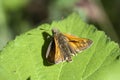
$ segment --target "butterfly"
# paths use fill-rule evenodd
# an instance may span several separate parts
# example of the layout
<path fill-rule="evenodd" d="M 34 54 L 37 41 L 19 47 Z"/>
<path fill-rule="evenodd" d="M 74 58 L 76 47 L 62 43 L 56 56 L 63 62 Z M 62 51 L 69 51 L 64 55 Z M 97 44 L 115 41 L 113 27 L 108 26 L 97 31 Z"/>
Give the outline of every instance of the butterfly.
<path fill-rule="evenodd" d="M 53 36 L 51 41 L 48 47 L 46 54 L 46 58 L 49 63 L 57 64 L 58 63 L 66 61 L 68 62 L 72 61 L 72 58 L 71 57 L 84 50 L 85 49 L 87 49 L 93 42 L 92 40 L 84 38 L 79 38 L 75 36 L 73 36 L 69 34 L 64 34 L 60 32 L 57 28 L 53 28 L 52 31 L 52 36 Z"/>

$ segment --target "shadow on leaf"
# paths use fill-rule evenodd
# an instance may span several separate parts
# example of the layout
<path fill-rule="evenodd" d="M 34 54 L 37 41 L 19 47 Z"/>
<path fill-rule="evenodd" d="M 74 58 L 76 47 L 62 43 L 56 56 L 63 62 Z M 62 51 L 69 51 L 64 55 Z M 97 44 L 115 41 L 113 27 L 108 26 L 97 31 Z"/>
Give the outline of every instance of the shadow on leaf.
<path fill-rule="evenodd" d="M 45 66 L 49 66 L 54 65 L 49 63 L 48 62 L 46 58 L 46 55 L 47 49 L 49 45 L 50 41 L 51 43 L 52 37 L 52 36 L 45 32 L 42 33 L 44 39 L 44 43 L 42 47 L 42 50 L 41 54 L 42 52 L 43 63 Z"/>

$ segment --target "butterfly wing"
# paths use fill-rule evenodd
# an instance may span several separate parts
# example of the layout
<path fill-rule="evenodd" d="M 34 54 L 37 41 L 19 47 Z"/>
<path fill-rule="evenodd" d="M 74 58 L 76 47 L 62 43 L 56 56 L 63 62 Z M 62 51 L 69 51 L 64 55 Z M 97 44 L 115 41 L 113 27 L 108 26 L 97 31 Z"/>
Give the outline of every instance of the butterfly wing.
<path fill-rule="evenodd" d="M 55 46 L 55 63 L 59 63 L 63 61 L 64 61 L 64 56 L 62 52 L 60 46 L 59 48 L 60 44 L 58 42 L 57 38 L 55 37 L 54 36 Z"/>
<path fill-rule="evenodd" d="M 72 52 L 72 53 L 76 54 L 76 53 L 81 51 L 87 48 L 92 44 L 92 40 L 91 40 L 84 38 L 80 38 L 67 34 L 62 34 L 67 37 L 68 42 L 70 46 L 70 48 Z"/>
<path fill-rule="evenodd" d="M 46 53 L 46 57 L 49 63 L 54 63 L 55 50 L 55 44 L 53 40 L 52 40 L 49 45 Z"/>
<path fill-rule="evenodd" d="M 63 61 L 64 61 L 64 56 L 63 56 L 59 47 L 59 44 L 56 38 L 53 38 L 55 39 L 51 41 L 49 45 L 47 50 L 46 57 L 49 63 L 59 63 Z"/>

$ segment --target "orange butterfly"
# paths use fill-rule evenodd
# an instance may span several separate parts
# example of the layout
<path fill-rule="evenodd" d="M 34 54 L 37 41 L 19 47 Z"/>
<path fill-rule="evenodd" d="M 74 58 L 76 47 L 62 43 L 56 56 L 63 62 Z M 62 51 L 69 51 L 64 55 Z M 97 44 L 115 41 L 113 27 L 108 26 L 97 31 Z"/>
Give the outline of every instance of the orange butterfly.
<path fill-rule="evenodd" d="M 93 41 L 85 38 L 79 38 L 68 34 L 64 34 L 59 31 L 58 29 L 54 28 L 53 30 L 52 28 L 53 39 L 50 43 L 47 50 L 46 57 L 48 61 L 48 62 L 56 64 L 57 63 L 59 63 L 65 61 L 69 62 L 73 60 L 72 59 L 71 56 L 75 55 L 79 52 L 87 48 L 91 45 Z"/>

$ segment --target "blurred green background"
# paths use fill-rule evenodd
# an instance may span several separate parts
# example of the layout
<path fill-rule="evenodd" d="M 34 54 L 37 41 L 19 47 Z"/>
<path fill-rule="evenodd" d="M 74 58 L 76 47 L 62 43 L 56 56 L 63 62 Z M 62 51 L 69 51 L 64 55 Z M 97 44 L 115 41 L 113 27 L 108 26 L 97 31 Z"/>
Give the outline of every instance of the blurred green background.
<path fill-rule="evenodd" d="M 5 45 L 11 40 L 12 40 L 17 36 L 31 29 L 36 27 L 41 24 L 46 23 L 50 23 L 54 20 L 60 20 L 64 18 L 70 14 L 74 12 L 77 12 L 80 16 L 82 20 L 90 24 L 94 24 L 97 28 L 97 29 L 105 31 L 106 34 L 113 40 L 119 43 L 120 43 L 120 19 L 119 21 L 120 15 L 120 0 L 80 0 L 0 0 L 0 50 L 2 50 Z"/>

